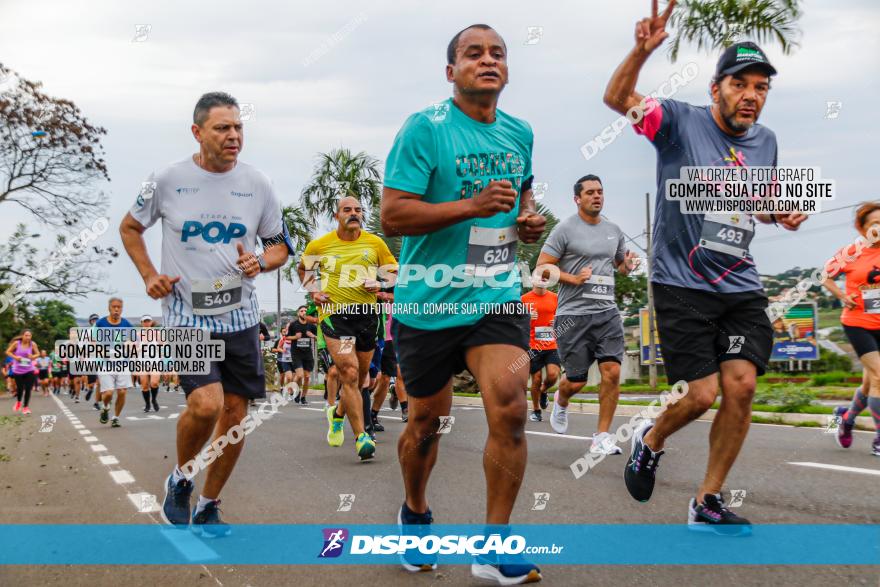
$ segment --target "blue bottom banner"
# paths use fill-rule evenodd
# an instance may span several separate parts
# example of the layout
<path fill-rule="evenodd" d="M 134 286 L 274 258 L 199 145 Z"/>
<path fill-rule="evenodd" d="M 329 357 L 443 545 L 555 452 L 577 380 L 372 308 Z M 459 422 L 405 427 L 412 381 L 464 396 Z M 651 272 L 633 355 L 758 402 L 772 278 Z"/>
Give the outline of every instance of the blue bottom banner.
<path fill-rule="evenodd" d="M 524 560 L 541 565 L 880 565 L 880 525 L 755 525 L 746 533 L 727 535 L 694 531 L 685 525 L 433 525 L 427 530 L 421 526 L 373 525 L 231 525 L 227 536 L 209 537 L 190 528 L 155 525 L 31 525 L 0 525 L 0 565 L 178 565 L 195 564 L 280 565 L 326 564 L 399 564 L 402 557 L 409 563 L 469 564 L 476 559 L 491 562 L 515 562 Z"/>

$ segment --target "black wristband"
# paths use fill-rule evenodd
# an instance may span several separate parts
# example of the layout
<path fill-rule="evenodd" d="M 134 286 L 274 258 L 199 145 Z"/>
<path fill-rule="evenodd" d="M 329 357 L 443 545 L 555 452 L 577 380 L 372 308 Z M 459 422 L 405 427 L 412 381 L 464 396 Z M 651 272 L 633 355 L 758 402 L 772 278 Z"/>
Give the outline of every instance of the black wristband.
<path fill-rule="evenodd" d="M 521 188 L 521 194 L 532 189 L 532 185 L 534 176 L 532 175 L 522 181 Z"/>

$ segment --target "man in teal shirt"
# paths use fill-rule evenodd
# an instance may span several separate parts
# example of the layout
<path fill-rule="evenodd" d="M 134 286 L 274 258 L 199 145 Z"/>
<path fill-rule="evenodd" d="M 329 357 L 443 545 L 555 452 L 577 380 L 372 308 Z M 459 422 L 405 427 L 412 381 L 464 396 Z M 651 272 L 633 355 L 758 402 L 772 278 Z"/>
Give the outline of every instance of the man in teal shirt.
<path fill-rule="evenodd" d="M 392 329 L 409 401 L 409 422 L 400 438 L 398 447 L 407 498 L 398 515 L 400 524 L 430 524 L 433 518 L 425 497 L 427 482 L 437 456 L 440 429 L 449 425 L 453 375 L 467 368 L 473 373 L 480 388 L 489 427 L 484 463 L 489 499 L 486 521 L 493 525 L 507 525 L 526 467 L 525 421 L 527 410 L 525 395 L 528 375 L 529 313 L 520 302 L 521 280 L 515 257 L 517 241 L 534 242 L 540 238 L 547 220 L 536 212 L 531 189 L 533 132 L 528 124 L 497 109 L 498 97 L 508 81 L 507 52 L 503 39 L 488 25 L 471 25 L 452 38 L 447 51 L 446 78 L 453 86 L 453 97 L 410 116 L 398 134 L 387 160 L 381 212 L 382 228 L 386 236 L 403 236 Z M 524 560 L 502 560 L 480 556 L 472 567 L 473 575 L 506 584 L 540 580 L 540 569 Z M 436 569 L 436 557 L 405 556 L 404 567 L 412 572 Z"/>

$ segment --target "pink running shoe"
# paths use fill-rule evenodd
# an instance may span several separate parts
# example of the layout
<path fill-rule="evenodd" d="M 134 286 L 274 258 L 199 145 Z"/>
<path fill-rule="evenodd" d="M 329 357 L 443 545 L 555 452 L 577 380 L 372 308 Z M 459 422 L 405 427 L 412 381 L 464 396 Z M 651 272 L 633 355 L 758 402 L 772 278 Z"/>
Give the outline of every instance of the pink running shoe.
<path fill-rule="evenodd" d="M 834 415 L 838 420 L 838 430 L 836 438 L 838 445 L 843 448 L 848 448 L 851 446 L 853 439 L 852 431 L 854 426 L 845 422 L 843 418 L 848 410 L 845 406 L 838 406 L 834 411 Z"/>
<path fill-rule="evenodd" d="M 24 407 L 22 411 L 23 414 L 26 415 L 30 415 L 31 413 L 31 411 L 29 407 Z"/>
<path fill-rule="evenodd" d="M 21 409 L 21 403 L 22 402 L 18 401 L 14 404 L 13 411 L 15 412 L 19 412 Z"/>

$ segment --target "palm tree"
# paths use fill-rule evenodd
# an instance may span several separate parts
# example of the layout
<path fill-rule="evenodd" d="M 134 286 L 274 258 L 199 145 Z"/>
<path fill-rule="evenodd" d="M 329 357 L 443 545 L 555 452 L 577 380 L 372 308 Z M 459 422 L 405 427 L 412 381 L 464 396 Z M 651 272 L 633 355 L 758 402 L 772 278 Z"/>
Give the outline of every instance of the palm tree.
<path fill-rule="evenodd" d="M 351 196 L 359 199 L 367 217 L 371 209 L 378 207 L 381 197 L 382 183 L 378 160 L 364 152 L 353 154 L 348 148 L 333 149 L 328 153 L 320 153 L 310 181 L 303 190 L 301 200 L 302 211 L 313 227 L 320 218 L 332 219 L 335 214 L 337 201 L 342 197 Z"/>
<path fill-rule="evenodd" d="M 560 221 L 555 215 L 550 208 L 538 202 L 536 206 L 538 213 L 543 215 L 547 221 L 546 227 L 541 237 L 536 243 L 526 244 L 520 241 L 517 250 L 517 259 L 521 261 L 528 261 L 530 270 L 534 271 L 537 264 L 537 260 L 548 236 Z M 551 290 L 556 291 L 558 285 L 551 288 Z M 522 286 L 527 289 L 525 284 Z"/>
<path fill-rule="evenodd" d="M 786 55 L 790 54 L 793 48 L 799 45 L 797 38 L 801 32 L 797 25 L 802 12 L 799 6 L 800 0 L 681 0 L 672 11 L 669 24 L 675 31 L 669 51 L 671 62 L 676 60 L 683 42 L 696 42 L 698 49 L 716 52 L 742 40 L 750 38 L 760 43 L 777 40 Z"/>
<path fill-rule="evenodd" d="M 384 241 L 395 258 L 399 259 L 402 242 L 402 237 L 389 237 L 385 236 L 382 230 L 380 216 L 380 210 L 379 206 L 375 206 L 371 209 L 367 220 L 366 227 L 367 232 L 377 235 Z"/>
<path fill-rule="evenodd" d="M 302 208 L 291 206 L 284 206 L 282 209 L 282 219 L 287 228 L 295 253 L 291 256 L 291 260 L 282 270 L 285 279 L 294 284 L 294 271 L 307 244 L 313 238 L 310 229 L 314 224 L 306 215 Z"/>

